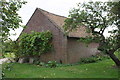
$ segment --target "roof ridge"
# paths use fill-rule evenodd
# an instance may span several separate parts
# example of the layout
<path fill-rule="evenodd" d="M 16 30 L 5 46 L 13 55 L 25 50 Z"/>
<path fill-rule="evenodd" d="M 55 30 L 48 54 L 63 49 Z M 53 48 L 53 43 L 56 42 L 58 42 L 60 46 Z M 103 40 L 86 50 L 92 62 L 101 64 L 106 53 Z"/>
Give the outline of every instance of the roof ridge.
<path fill-rule="evenodd" d="M 65 18 L 68 18 L 64 16 L 63 16 L 53 13 L 52 13 L 40 8 L 36 8 L 38 9 L 48 13 L 53 15 Z"/>
<path fill-rule="evenodd" d="M 53 25 L 55 25 L 56 28 L 58 28 L 62 32 L 64 33 L 64 31 L 56 23 L 41 11 L 42 9 L 37 8 L 38 10 L 41 11 L 42 14 L 47 17 L 50 22 L 53 23 Z M 43 10 L 43 11 L 45 11 Z M 47 11 L 46 11 L 47 12 Z M 48 13 L 49 13 L 49 12 Z M 51 14 L 52 14 L 52 13 Z"/>

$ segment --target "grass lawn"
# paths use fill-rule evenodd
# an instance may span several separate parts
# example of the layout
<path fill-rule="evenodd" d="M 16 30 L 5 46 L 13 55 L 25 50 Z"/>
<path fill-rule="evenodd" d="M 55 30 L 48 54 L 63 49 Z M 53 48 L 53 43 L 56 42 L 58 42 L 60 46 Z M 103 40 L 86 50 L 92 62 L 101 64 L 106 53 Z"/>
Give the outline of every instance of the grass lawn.
<path fill-rule="evenodd" d="M 101 61 L 97 63 L 83 64 L 82 64 L 71 66 L 58 67 L 54 68 L 47 68 L 34 65 L 28 64 L 23 64 L 15 63 L 14 62 L 13 67 L 11 71 L 6 70 L 5 73 L 6 77 L 9 78 L 118 78 L 118 69 L 111 66 L 115 65 L 114 64 L 112 60 L 108 59 L 107 60 Z"/>

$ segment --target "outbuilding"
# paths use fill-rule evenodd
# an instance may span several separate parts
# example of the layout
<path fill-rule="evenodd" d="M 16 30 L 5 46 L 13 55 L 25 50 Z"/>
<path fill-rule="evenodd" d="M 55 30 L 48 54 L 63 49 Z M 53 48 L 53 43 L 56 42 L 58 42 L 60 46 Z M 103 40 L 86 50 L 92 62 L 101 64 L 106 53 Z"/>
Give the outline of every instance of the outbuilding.
<path fill-rule="evenodd" d="M 66 18 L 67 17 L 60 16 L 46 11 L 39 8 L 37 8 L 31 17 L 26 25 L 27 27 L 24 29 L 23 29 L 22 33 L 31 33 L 31 31 L 34 31 L 41 32 L 49 30 L 52 33 L 53 37 L 52 41 L 53 45 L 53 50 L 47 53 L 43 54 L 41 54 L 40 59 L 41 61 L 46 62 L 51 61 L 55 61 L 65 63 L 75 63 L 80 61 L 80 58 L 86 57 L 90 57 L 89 56 L 97 54 L 98 51 L 97 48 L 99 45 L 98 43 L 90 43 L 87 47 L 86 44 L 78 41 L 78 40 L 80 37 L 84 37 L 90 35 L 90 33 L 86 33 L 85 29 L 86 29 L 85 27 L 81 27 L 75 31 L 71 32 L 67 35 L 65 35 L 65 33 L 63 29 L 64 21 Z"/>

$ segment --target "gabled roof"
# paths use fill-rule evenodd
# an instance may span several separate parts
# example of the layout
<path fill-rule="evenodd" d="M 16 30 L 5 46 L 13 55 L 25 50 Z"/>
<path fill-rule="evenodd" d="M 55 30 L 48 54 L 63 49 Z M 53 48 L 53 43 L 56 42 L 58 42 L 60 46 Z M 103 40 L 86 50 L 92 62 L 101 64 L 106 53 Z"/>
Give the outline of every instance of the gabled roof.
<path fill-rule="evenodd" d="M 64 33 L 64 31 L 63 27 L 65 19 L 67 19 L 67 17 L 62 16 L 54 14 L 39 8 L 37 8 L 29 20 L 26 25 L 27 25 L 36 11 L 36 10 L 40 10 L 38 11 L 42 12 L 42 14 L 46 16 L 58 29 Z M 85 37 L 91 35 L 90 33 L 86 33 L 86 27 L 80 26 L 81 27 L 76 30 L 71 32 L 66 36 L 70 37 L 74 37 L 78 38 L 81 37 Z M 23 31 L 22 32 L 24 32 L 24 28 Z M 23 33 L 19 34 L 21 35 Z M 18 39 L 17 38 L 17 40 L 18 40 Z"/>
<path fill-rule="evenodd" d="M 45 15 L 54 23 L 61 29 L 63 29 L 62 27 L 64 24 L 64 20 L 65 22 L 66 17 L 54 14 L 39 8 L 38 9 Z"/>
<path fill-rule="evenodd" d="M 43 13 L 45 15 L 56 25 L 57 25 L 57 27 L 63 31 L 64 31 L 63 28 L 64 22 L 67 17 L 62 16 L 54 14 L 39 8 L 36 8 Z M 75 31 L 70 32 L 68 35 L 68 37 L 85 37 L 92 34 L 88 33 L 86 33 L 86 27 L 82 27 L 82 26 Z"/>

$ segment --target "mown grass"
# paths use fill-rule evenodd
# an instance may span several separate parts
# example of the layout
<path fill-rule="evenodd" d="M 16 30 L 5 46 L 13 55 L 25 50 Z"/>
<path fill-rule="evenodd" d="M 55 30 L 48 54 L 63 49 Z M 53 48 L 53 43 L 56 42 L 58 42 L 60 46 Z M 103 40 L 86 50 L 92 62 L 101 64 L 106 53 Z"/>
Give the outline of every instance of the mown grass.
<path fill-rule="evenodd" d="M 115 65 L 113 61 L 110 59 L 106 59 L 108 60 L 104 60 L 96 63 L 82 64 L 70 66 L 59 67 L 53 68 L 47 68 L 34 65 L 30 64 L 24 64 L 14 63 L 11 69 L 12 69 L 11 71 L 5 70 L 5 77 L 10 78 L 118 78 L 118 68 L 112 67 Z"/>

